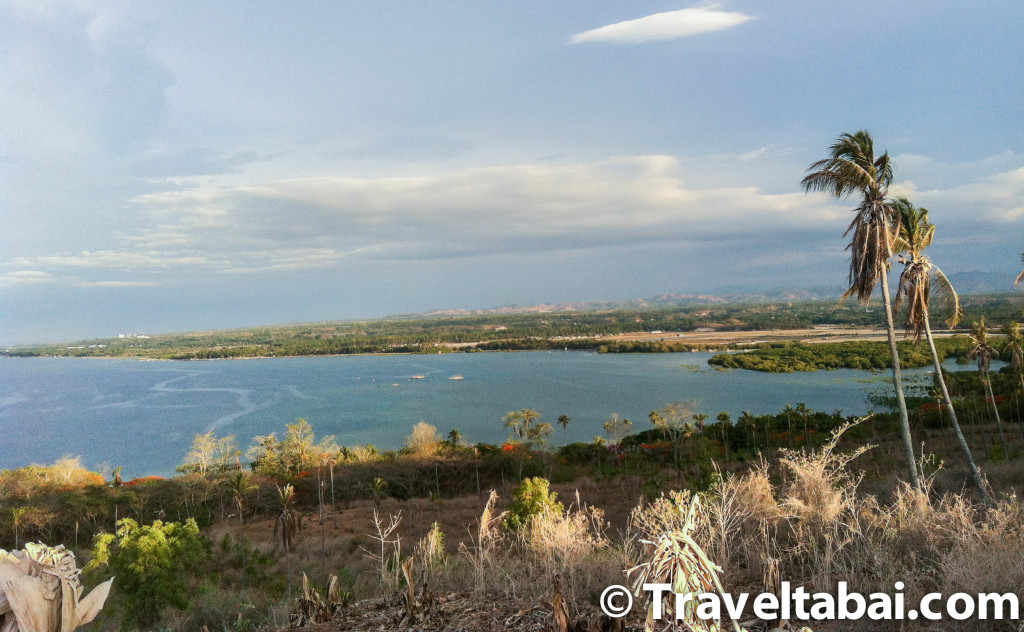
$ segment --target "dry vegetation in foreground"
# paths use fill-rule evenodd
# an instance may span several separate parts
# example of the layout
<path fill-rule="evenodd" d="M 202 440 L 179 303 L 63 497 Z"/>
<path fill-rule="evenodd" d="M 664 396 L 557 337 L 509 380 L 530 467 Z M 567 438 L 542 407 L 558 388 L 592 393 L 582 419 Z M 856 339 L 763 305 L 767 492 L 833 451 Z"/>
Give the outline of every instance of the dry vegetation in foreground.
<path fill-rule="evenodd" d="M 279 559 L 277 569 L 291 574 L 289 593 L 297 594 L 302 569 L 324 595 L 328 573 L 339 573 L 343 606 L 331 620 L 304 624 L 315 632 L 405 629 L 432 630 L 561 630 L 615 630 L 612 621 L 598 617 L 595 605 L 601 591 L 610 584 L 629 585 L 648 576 L 715 590 L 713 564 L 722 567 L 718 578 L 726 592 L 775 590 L 782 581 L 834 594 L 837 581 L 847 581 L 852 591 L 892 593 L 895 581 L 905 581 L 907 604 L 930 592 L 1024 592 L 1024 504 L 1009 492 L 987 507 L 961 491 L 939 492 L 934 484 L 944 474 L 921 463 L 928 489 L 920 493 L 898 483 L 883 496 L 863 491 L 856 461 L 869 447 L 842 453 L 835 439 L 813 453 L 783 451 L 777 462 L 763 461 L 744 472 L 718 477 L 705 492 L 673 491 L 652 499 L 632 498 L 624 487 L 590 481 L 552 487 L 566 507 L 543 495 L 533 500 L 525 526 L 509 529 L 508 511 L 525 511 L 510 498 L 468 496 L 455 499 L 358 501 L 317 523 L 309 520 L 289 556 Z M 798 630 L 805 623 L 816 630 L 1016 631 L 1014 622 L 944 621 L 827 623 L 789 622 L 785 629 Z M 199 617 L 195 610 L 174 627 L 196 631 L 203 620 L 213 630 L 243 630 L 242 617 Z M 294 599 L 267 605 L 264 625 L 283 628 Z M 273 529 L 270 522 L 245 524 L 246 537 L 265 543 Z M 625 622 L 625 629 L 643 629 L 646 608 L 638 604 Z M 237 525 L 222 524 L 208 531 L 214 542 L 226 533 L 237 534 Z M 751 621 L 749 610 L 742 625 L 749 630 L 769 629 L 766 622 Z M 210 615 L 230 609 L 223 604 L 205 608 Z M 693 629 L 734 629 L 728 620 L 722 626 Z"/>

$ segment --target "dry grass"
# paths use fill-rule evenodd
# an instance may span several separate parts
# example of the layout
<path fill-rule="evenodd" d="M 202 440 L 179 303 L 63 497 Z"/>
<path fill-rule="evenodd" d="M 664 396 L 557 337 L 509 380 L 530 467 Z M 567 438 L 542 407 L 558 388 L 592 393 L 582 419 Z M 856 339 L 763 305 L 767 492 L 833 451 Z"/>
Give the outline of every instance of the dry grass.
<path fill-rule="evenodd" d="M 896 580 L 905 582 L 907 604 L 930 592 L 1016 592 L 1024 599 L 1024 503 L 1008 494 L 989 507 L 974 501 L 967 492 L 939 484 L 949 474 L 941 469 L 929 473 L 924 493 L 896 484 L 884 496 L 866 492 L 856 468 L 865 451 L 840 452 L 838 436 L 822 449 L 811 453 L 784 452 L 777 463 L 759 462 L 742 474 L 720 476 L 705 492 L 670 491 L 648 502 L 632 502 L 636 488 L 620 483 L 577 481 L 578 493 L 569 485 L 553 485 L 563 498 L 576 498 L 565 511 L 540 514 L 526 530 L 510 534 L 501 525 L 504 500 L 496 494 L 446 499 L 441 505 L 423 500 L 383 501 L 382 515 L 403 514 L 396 533 L 405 543 L 404 554 L 414 551 L 420 571 L 429 572 L 431 589 L 439 596 L 459 591 L 478 603 L 516 603 L 518 608 L 549 607 L 555 575 L 562 576 L 571 616 L 592 611 L 598 594 L 609 584 L 626 584 L 625 569 L 641 567 L 695 590 L 713 587 L 714 564 L 721 567 L 720 579 L 726 592 L 761 591 L 784 580 L 812 591 L 834 592 L 837 581 L 847 581 L 851 591 L 893 593 Z M 330 515 L 323 527 L 308 520 L 292 552 L 291 571 L 317 574 L 348 569 L 354 595 L 365 598 L 388 592 L 379 584 L 382 573 L 393 573 L 395 565 L 361 557 L 359 547 L 381 549 L 372 538 L 374 504 L 359 500 L 346 509 Z M 902 622 L 904 632 L 940 630 L 973 631 L 1014 630 L 1012 626 L 989 621 Z M 245 525 L 246 537 L 270 544 L 271 523 Z M 893 623 L 862 622 L 857 629 L 891 630 Z M 214 528 L 211 538 L 218 539 L 225 528 L 234 535 L 238 525 Z M 642 626 L 643 612 L 628 621 Z M 687 515 L 696 498 L 701 510 Z M 819 631 L 842 627 L 813 625 Z M 279 570 L 290 568 L 282 559 Z"/>

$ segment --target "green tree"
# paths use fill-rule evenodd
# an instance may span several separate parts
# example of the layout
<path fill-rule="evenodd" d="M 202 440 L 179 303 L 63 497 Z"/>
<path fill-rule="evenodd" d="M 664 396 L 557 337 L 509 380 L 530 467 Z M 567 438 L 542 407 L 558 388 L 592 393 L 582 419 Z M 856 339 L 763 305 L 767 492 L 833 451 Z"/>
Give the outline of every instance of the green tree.
<path fill-rule="evenodd" d="M 709 417 L 706 413 L 699 412 L 692 415 L 692 419 L 694 420 L 695 427 L 698 435 L 703 436 L 706 428 L 706 421 Z"/>
<path fill-rule="evenodd" d="M 544 446 L 552 433 L 553 429 L 550 423 L 538 423 L 541 415 L 538 411 L 530 409 L 524 409 L 511 412 L 504 416 L 504 427 L 510 428 L 510 440 L 519 440 L 534 446 Z"/>
<path fill-rule="evenodd" d="M 786 417 L 788 422 L 789 448 L 791 451 L 794 447 L 793 440 L 793 414 L 797 411 L 790 403 L 786 403 L 782 410 Z"/>
<path fill-rule="evenodd" d="M 446 437 L 450 445 L 454 448 L 460 447 L 463 441 L 461 433 L 458 429 L 452 428 Z"/>
<path fill-rule="evenodd" d="M 905 267 L 900 277 L 894 308 L 899 309 L 901 303 L 906 301 L 906 325 L 908 332 L 912 332 L 915 344 L 919 342 L 923 333 L 929 347 L 940 391 L 964 459 L 968 466 L 972 480 L 982 497 L 987 500 L 988 496 L 980 473 L 960 426 L 955 408 L 950 396 L 930 325 L 933 299 L 949 313 L 945 323 L 952 328 L 958 323 L 962 315 L 959 297 L 948 279 L 938 267 L 934 265 L 924 253 L 933 240 L 936 226 L 929 222 L 927 209 L 914 206 L 906 197 L 896 198 L 893 205 L 899 214 L 899 226 L 895 249 Z"/>
<path fill-rule="evenodd" d="M 887 200 L 888 188 L 893 179 L 893 163 L 887 152 L 876 158 L 871 134 L 862 130 L 853 134 L 843 133 L 831 147 L 829 157 L 811 164 L 801 184 L 808 191 L 820 191 L 839 199 L 854 195 L 860 198 L 854 217 L 845 234 L 852 235 L 848 248 L 851 252 L 849 276 L 850 286 L 842 299 L 855 295 L 859 301 L 868 302 L 877 285 L 881 287 L 884 313 L 905 461 L 909 482 L 914 489 L 921 489 L 906 404 L 895 335 L 887 275 L 896 235 L 897 216 L 895 210 Z"/>
<path fill-rule="evenodd" d="M 719 423 L 723 443 L 725 451 L 725 460 L 727 463 L 730 459 L 729 454 L 729 431 L 731 427 L 731 415 L 726 411 L 720 411 L 716 418 Z"/>
<path fill-rule="evenodd" d="M 507 515 L 504 522 L 506 528 L 513 531 L 518 531 L 528 527 L 534 516 L 546 511 L 551 511 L 561 514 L 564 510 L 563 505 L 557 501 L 557 494 L 549 491 L 550 484 L 547 479 L 540 477 L 524 479 L 514 491 L 512 501 L 509 506 Z"/>
<path fill-rule="evenodd" d="M 510 430 L 510 440 L 527 441 L 533 424 L 540 419 L 540 413 L 532 409 L 521 409 L 521 410 L 509 412 L 503 417 L 504 427 Z"/>
<path fill-rule="evenodd" d="M 292 475 L 296 475 L 305 470 L 316 461 L 315 448 L 315 436 L 312 426 L 303 418 L 298 418 L 294 424 L 286 424 L 286 431 L 285 436 L 280 445 L 281 457 L 286 468 Z"/>
<path fill-rule="evenodd" d="M 803 442 L 805 448 L 809 439 L 808 432 L 808 427 L 807 423 L 809 415 L 812 412 L 804 402 L 799 402 L 796 407 L 796 411 L 801 416 L 803 424 L 803 432 L 804 438 Z"/>
<path fill-rule="evenodd" d="M 116 577 L 116 582 L 125 607 L 126 620 L 121 624 L 124 629 L 145 629 L 154 627 L 162 610 L 167 607 L 183 610 L 189 606 L 192 593 L 190 589 L 191 580 L 201 572 L 209 557 L 209 548 L 200 535 L 196 522 L 191 519 L 184 523 L 154 521 L 151 525 L 141 526 L 129 517 L 118 521 L 116 534 L 102 533 L 95 536 L 92 557 L 85 570 L 90 571 L 101 568 L 109 568 Z"/>
<path fill-rule="evenodd" d="M 253 444 L 246 452 L 253 471 L 271 474 L 284 474 L 285 468 L 281 455 L 280 443 L 275 432 L 267 435 L 253 437 Z"/>
<path fill-rule="evenodd" d="M 557 418 L 557 422 L 563 429 L 563 446 L 567 445 L 567 427 L 572 419 L 568 415 L 562 414 Z"/>

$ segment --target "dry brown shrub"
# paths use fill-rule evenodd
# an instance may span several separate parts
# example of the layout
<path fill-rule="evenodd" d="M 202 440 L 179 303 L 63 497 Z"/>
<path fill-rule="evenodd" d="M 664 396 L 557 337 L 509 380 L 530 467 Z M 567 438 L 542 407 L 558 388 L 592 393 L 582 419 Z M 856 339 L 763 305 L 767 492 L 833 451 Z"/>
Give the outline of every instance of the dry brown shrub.
<path fill-rule="evenodd" d="M 763 460 L 741 476 L 719 477 L 705 498 L 708 509 L 709 528 L 707 532 L 707 548 L 733 580 L 753 581 L 765 560 L 775 558 L 778 525 L 785 515 L 776 498 L 768 473 L 768 463 Z"/>
<path fill-rule="evenodd" d="M 833 431 L 831 439 L 819 450 L 810 452 L 782 450 L 781 462 L 788 481 L 784 487 L 782 505 L 791 516 L 800 521 L 826 524 L 835 522 L 843 512 L 853 507 L 860 478 L 851 474 L 847 467 L 849 463 L 874 446 L 866 445 L 845 453 L 836 452 L 836 447 L 842 435 L 859 421 L 848 423 Z"/>
<path fill-rule="evenodd" d="M 442 439 L 438 432 L 436 427 L 421 420 L 414 426 L 411 434 L 406 437 L 406 445 L 412 453 L 421 456 L 433 456 L 438 450 L 439 445 Z"/>

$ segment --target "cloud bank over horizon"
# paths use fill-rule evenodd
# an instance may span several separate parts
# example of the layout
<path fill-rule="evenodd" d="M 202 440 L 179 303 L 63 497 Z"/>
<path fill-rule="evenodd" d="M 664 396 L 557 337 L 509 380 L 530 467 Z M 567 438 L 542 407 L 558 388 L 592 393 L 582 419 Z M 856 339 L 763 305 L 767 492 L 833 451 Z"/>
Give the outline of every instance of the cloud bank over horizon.
<path fill-rule="evenodd" d="M 109 280 L 110 276 L 163 275 L 187 268 L 222 274 L 251 274 L 272 271 L 332 269 L 352 260 L 389 262 L 462 259 L 490 255 L 568 251 L 599 251 L 606 248 L 673 243 L 684 249 L 693 242 L 756 241 L 760 234 L 799 231 L 833 237 L 841 233 L 853 204 L 799 191 L 769 193 L 756 186 L 701 187 L 676 156 L 628 156 L 590 164 L 526 164 L 471 168 L 431 174 L 372 178 L 322 176 L 272 180 L 241 185 L 209 184 L 140 195 L 129 201 L 146 221 L 137 230 L 120 232 L 114 248 L 21 257 L 1 262 L 0 286 L 68 282 L 84 287 L 150 287 L 160 284 L 154 280 Z M 894 183 L 892 194 L 909 196 L 938 210 L 932 216 L 945 227 L 962 223 L 962 217 L 944 215 L 945 208 L 972 209 L 972 217 L 995 226 L 1013 224 L 1024 218 L 1024 167 L 991 174 L 950 188 L 921 189 L 911 180 Z M 750 161 L 749 152 L 736 158 L 737 163 Z"/>

